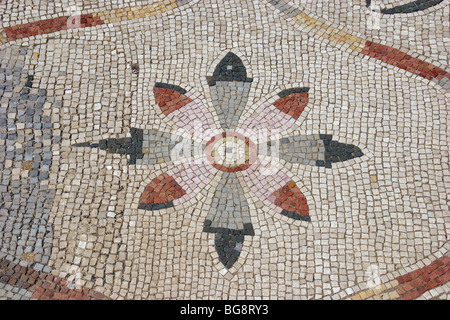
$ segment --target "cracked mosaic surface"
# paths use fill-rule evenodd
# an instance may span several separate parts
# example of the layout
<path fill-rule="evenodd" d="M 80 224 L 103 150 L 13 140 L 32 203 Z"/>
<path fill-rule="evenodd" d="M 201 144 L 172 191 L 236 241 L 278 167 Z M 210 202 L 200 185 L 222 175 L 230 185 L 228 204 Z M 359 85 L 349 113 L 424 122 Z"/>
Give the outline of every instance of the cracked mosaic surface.
<path fill-rule="evenodd" d="M 242 0 L 82 1 L 78 3 L 38 0 L 27 3 L 8 0 L 0 5 L 0 153 L 2 169 L 0 183 L 0 298 L 14 299 L 448 299 L 448 276 L 448 117 L 450 81 L 446 40 L 449 36 L 449 1 L 366 1 Z"/>

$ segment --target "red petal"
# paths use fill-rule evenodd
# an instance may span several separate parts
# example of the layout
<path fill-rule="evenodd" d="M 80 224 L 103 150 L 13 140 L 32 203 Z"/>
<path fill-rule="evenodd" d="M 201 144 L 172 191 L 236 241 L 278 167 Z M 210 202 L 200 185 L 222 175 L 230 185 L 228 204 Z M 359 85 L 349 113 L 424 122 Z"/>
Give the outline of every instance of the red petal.
<path fill-rule="evenodd" d="M 309 100 L 308 96 L 308 92 L 295 92 L 297 93 L 292 93 L 279 99 L 275 103 L 274 101 L 274 106 L 278 108 L 281 111 L 291 116 L 296 120 L 298 119 L 306 106 Z"/>
<path fill-rule="evenodd" d="M 166 173 L 156 178 L 147 186 L 140 199 L 140 204 L 154 204 L 167 203 L 179 198 L 186 194 L 186 193 L 176 181 L 169 175 Z"/>
<path fill-rule="evenodd" d="M 275 197 L 274 203 L 278 206 L 285 210 L 292 212 L 301 216 L 309 216 L 309 208 L 305 197 L 297 186 L 296 186 L 295 182 L 291 181 L 283 187 L 274 192 L 273 194 Z"/>
<path fill-rule="evenodd" d="M 174 111 L 179 109 L 193 101 L 193 100 L 189 98 L 175 89 L 169 89 L 155 86 L 154 91 L 155 99 L 158 104 L 163 112 L 166 116 Z"/>

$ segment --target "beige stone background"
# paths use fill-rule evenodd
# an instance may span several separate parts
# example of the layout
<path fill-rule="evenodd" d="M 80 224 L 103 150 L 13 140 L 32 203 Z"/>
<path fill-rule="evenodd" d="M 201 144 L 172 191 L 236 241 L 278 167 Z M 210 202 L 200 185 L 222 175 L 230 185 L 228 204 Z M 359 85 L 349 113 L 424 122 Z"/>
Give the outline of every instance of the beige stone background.
<path fill-rule="evenodd" d="M 61 110 L 51 109 L 53 121 L 60 124 L 64 143 L 53 147 L 54 157 L 50 183 L 57 191 L 53 205 L 54 245 L 51 261 L 55 274 L 66 264 L 79 266 L 84 284 L 114 298 L 139 299 L 239 299 L 243 298 L 318 299 L 367 280 L 366 270 L 374 264 L 383 275 L 421 260 L 447 243 L 448 203 L 448 97 L 442 89 L 415 78 L 407 77 L 394 68 L 341 51 L 297 29 L 263 1 L 204 0 L 185 10 L 178 10 L 148 19 L 136 20 L 82 30 L 61 32 L 49 40 L 32 39 L 28 41 L 39 54 L 34 78 L 65 99 Z M 276 216 L 248 191 L 255 236 L 246 238 L 238 268 L 224 274 L 214 255 L 213 236 L 201 231 L 214 191 L 213 185 L 183 207 L 156 212 L 137 210 L 140 193 L 149 181 L 172 166 L 165 165 L 150 167 L 128 166 L 126 158 L 93 149 L 70 147 L 74 143 L 126 136 L 130 127 L 171 129 L 168 121 L 160 116 L 152 95 L 153 83 L 160 81 L 195 89 L 212 108 L 206 78 L 214 67 L 213 62 L 225 52 L 231 50 L 247 57 L 245 62 L 254 79 L 248 105 L 249 111 L 263 97 L 297 85 L 310 87 L 311 100 L 306 118 L 291 134 L 328 133 L 339 141 L 359 145 L 367 156 L 329 170 L 298 165 L 286 166 L 285 170 L 309 195 L 311 223 L 307 226 Z M 445 33 L 436 22 L 449 13 L 447 8 L 435 11 L 428 16 L 385 18 L 382 30 L 374 33 L 365 30 L 361 11 L 340 7 L 327 6 L 325 1 L 310 1 L 303 6 L 321 16 L 376 39 L 388 39 L 393 31 L 395 41 L 443 64 L 448 58 L 444 44 Z M 130 63 L 139 63 L 140 75 L 131 74 Z M 38 18 L 44 7 L 31 9 Z M 420 30 L 425 18 L 430 27 Z M 402 34 L 412 26 L 416 27 L 409 35 Z"/>

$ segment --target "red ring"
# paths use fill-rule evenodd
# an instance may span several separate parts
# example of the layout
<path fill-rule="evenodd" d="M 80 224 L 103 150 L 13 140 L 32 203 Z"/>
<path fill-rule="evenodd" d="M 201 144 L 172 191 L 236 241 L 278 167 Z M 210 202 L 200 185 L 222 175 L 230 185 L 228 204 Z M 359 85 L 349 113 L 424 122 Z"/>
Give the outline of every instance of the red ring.
<path fill-rule="evenodd" d="M 255 144 L 247 137 L 239 133 L 233 132 L 224 132 L 216 136 L 211 139 L 206 145 L 206 152 L 207 158 L 213 167 L 214 167 L 218 170 L 225 172 L 236 172 L 245 170 L 249 168 L 253 164 L 254 164 L 257 158 L 257 149 Z M 238 166 L 232 167 L 228 167 L 217 163 L 212 155 L 212 150 L 215 143 L 227 137 L 233 137 L 243 141 L 250 151 L 249 158 L 242 164 Z"/>

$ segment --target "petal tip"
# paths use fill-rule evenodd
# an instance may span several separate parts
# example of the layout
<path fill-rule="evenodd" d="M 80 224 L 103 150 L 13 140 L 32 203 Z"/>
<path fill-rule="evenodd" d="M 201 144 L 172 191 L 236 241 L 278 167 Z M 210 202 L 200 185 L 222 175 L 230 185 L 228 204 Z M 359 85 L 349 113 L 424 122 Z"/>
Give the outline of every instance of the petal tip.
<path fill-rule="evenodd" d="M 224 268 L 230 269 L 238 259 L 240 255 L 243 246 L 244 236 L 242 235 L 234 235 L 220 232 L 216 234 L 215 240 L 215 244 L 216 250 L 218 254 L 220 262 L 226 267 Z"/>
<path fill-rule="evenodd" d="M 252 82 L 253 80 L 252 78 L 248 78 L 246 69 L 241 59 L 235 54 L 229 51 L 226 56 L 220 61 L 215 70 L 212 77 L 207 77 L 208 85 L 211 86 L 215 86 L 217 81 L 225 81 L 229 82 L 233 81 L 240 82 Z"/>

